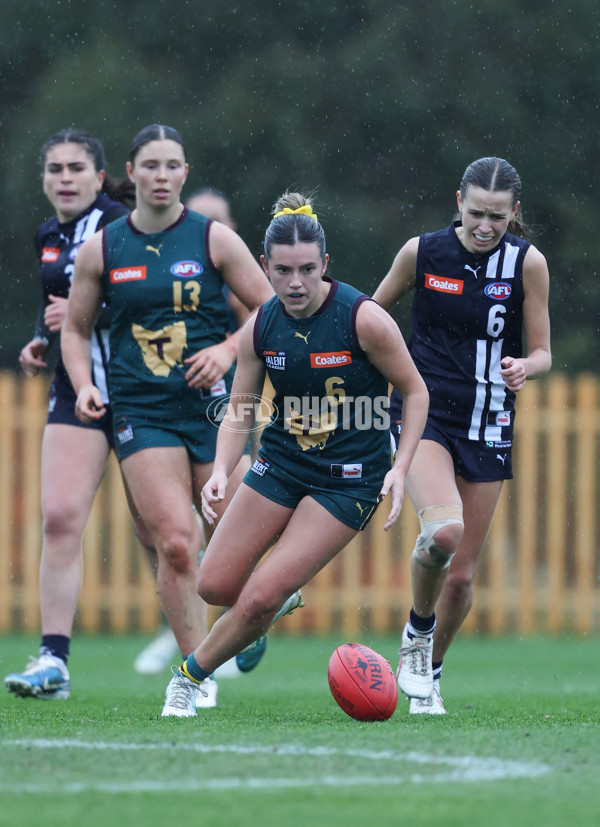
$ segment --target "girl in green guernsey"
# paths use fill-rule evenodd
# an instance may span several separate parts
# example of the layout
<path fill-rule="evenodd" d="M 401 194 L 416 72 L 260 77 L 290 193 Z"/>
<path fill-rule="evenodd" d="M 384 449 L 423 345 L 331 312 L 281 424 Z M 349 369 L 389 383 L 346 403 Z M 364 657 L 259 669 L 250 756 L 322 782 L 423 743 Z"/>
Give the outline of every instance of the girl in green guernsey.
<path fill-rule="evenodd" d="M 368 521 L 381 500 L 389 493 L 392 503 L 385 529 L 399 516 L 406 474 L 425 424 L 429 396 L 395 322 L 381 307 L 353 287 L 326 277 L 328 258 L 323 230 L 307 198 L 289 192 L 279 199 L 265 237 L 262 265 L 277 294 L 252 315 L 242 330 L 236 372 L 229 404 L 220 424 L 213 472 L 202 491 L 202 510 L 209 524 L 219 521 L 200 568 L 199 593 L 208 603 L 232 607 L 215 624 L 202 644 L 184 661 L 167 688 L 163 716 L 195 716 L 195 689 L 221 664 L 268 629 L 280 605 L 336 556 Z M 258 456 L 221 517 L 221 507 L 245 446 L 267 374 L 274 388 L 272 417 L 262 432 Z M 387 410 L 388 382 L 402 394 L 405 406 L 404 428 L 391 469 Z M 255 568 L 270 548 L 270 554 Z"/>
<path fill-rule="evenodd" d="M 206 414 L 210 404 L 227 394 L 240 332 L 228 336 L 228 312 L 223 283 L 251 310 L 274 294 L 267 279 L 242 239 L 227 226 L 188 210 L 179 198 L 189 170 L 181 136 L 175 129 L 157 124 L 144 128 L 133 140 L 127 172 L 136 189 L 136 206 L 132 213 L 93 236 L 79 250 L 62 341 L 64 361 L 77 394 L 76 413 L 83 422 L 95 421 L 104 414 L 104 404 L 91 375 L 90 338 L 103 298 L 112 306 L 109 376 L 116 448 L 127 487 L 156 548 L 158 564 L 157 581 L 162 607 L 185 657 L 207 635 L 207 608 L 196 592 L 200 531 L 191 503 L 200 504 L 200 492 L 211 476 L 216 443 L 216 429 Z M 248 465 L 233 472 L 233 491 Z M 219 513 L 225 509 L 226 497 L 218 505 Z M 215 694 L 216 684 L 202 688 Z M 210 538 L 211 525 L 205 524 L 206 537 Z"/>

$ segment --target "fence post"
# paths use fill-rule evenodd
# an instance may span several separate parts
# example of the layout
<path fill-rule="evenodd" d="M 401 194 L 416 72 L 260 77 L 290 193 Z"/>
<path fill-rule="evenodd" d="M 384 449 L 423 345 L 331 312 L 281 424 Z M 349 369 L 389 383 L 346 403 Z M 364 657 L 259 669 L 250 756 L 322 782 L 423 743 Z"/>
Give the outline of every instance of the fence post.
<path fill-rule="evenodd" d="M 517 630 L 523 634 L 533 633 L 535 623 L 536 589 L 536 562 L 538 514 L 535 505 L 535 493 L 537 488 L 540 463 L 539 459 L 538 438 L 540 395 L 538 382 L 529 382 L 520 394 L 517 422 L 518 431 L 515 440 L 515 475 L 518 481 L 519 503 L 516 531 L 518 553 L 517 564 L 518 577 L 517 594 Z"/>
<path fill-rule="evenodd" d="M 549 426 L 546 432 L 546 445 L 550 447 L 546 450 L 547 471 L 545 478 L 546 484 L 546 495 L 549 507 L 545 508 L 547 547 L 546 551 L 547 585 L 546 611 L 548 630 L 554 633 L 559 631 L 564 621 L 566 583 L 567 569 L 566 564 L 567 522 L 568 518 L 567 511 L 569 496 L 565 489 L 568 473 L 568 431 L 573 419 L 572 412 L 568 410 L 568 384 L 563 376 L 555 376 L 550 381 L 548 387 L 548 400 Z"/>
<path fill-rule="evenodd" d="M 9 629 L 12 621 L 12 606 L 16 591 L 17 575 L 13 553 L 13 537 L 19 520 L 18 507 L 14 492 L 17 473 L 17 459 L 13 427 L 16 417 L 17 405 L 16 382 L 13 373 L 3 372 L 0 375 L 0 630 Z"/>
<path fill-rule="evenodd" d="M 597 591 L 597 574 L 595 570 L 596 538 L 597 486 L 598 442 L 597 380 L 594 376 L 585 375 L 578 378 L 576 385 L 576 408 L 575 431 L 576 435 L 575 466 L 577 470 L 575 481 L 574 501 L 576 505 L 573 516 L 575 527 L 574 535 L 576 547 L 570 551 L 575 557 L 575 606 L 576 628 L 579 633 L 588 633 L 592 631 L 594 623 L 594 598 Z"/>

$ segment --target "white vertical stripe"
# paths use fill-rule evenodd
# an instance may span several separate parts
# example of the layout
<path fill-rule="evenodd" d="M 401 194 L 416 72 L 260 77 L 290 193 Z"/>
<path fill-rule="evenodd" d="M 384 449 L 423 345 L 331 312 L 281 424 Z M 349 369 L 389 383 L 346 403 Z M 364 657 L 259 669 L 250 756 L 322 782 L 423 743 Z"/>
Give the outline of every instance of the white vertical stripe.
<path fill-rule="evenodd" d="M 506 386 L 504 381 L 500 374 L 501 366 L 501 359 L 503 340 L 491 342 L 489 376 L 489 381 L 491 384 L 491 394 L 489 406 L 489 411 L 503 411 L 506 397 Z M 485 441 L 499 441 L 502 437 L 502 426 L 486 424 L 484 434 Z"/>
<path fill-rule="evenodd" d="M 102 401 L 106 404 L 109 402 L 109 398 L 106 373 L 104 369 L 104 365 L 100 348 L 96 338 L 95 330 L 92 336 L 92 366 L 94 383 L 99 389 L 102 397 Z M 104 329 L 100 331 L 103 343 L 105 353 L 108 359 L 109 349 L 109 331 Z"/>
<path fill-rule="evenodd" d="M 495 279 L 497 275 L 498 264 L 500 255 L 500 250 L 498 249 L 488 260 L 486 271 L 486 279 Z"/>
<path fill-rule="evenodd" d="M 93 235 L 96 231 L 99 221 L 103 214 L 102 210 L 95 208 L 90 214 L 79 221 L 76 226 L 73 239 L 73 243 L 76 244 L 83 242 Z"/>
<path fill-rule="evenodd" d="M 475 401 L 472 413 L 471 422 L 468 437 L 470 439 L 478 440 L 482 423 L 482 417 L 484 410 L 485 404 L 487 383 L 485 375 L 487 348 L 487 344 L 486 340 L 477 340 L 476 345 L 476 354 L 475 377 L 477 383 L 476 388 Z"/>
<path fill-rule="evenodd" d="M 515 276 L 515 270 L 518 256 L 520 251 L 519 247 L 505 243 L 505 253 L 502 271 L 500 275 L 501 279 L 513 279 Z"/>

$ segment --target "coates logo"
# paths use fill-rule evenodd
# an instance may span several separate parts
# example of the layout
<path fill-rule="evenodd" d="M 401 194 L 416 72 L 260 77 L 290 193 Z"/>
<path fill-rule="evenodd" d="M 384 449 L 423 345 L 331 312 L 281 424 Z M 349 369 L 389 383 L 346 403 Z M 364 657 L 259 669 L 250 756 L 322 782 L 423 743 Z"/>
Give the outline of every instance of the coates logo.
<path fill-rule="evenodd" d="M 337 366 L 348 365 L 352 363 L 352 359 L 350 351 L 342 351 L 338 352 L 311 353 L 310 356 L 311 367 L 316 368 L 325 368 L 333 366 Z"/>
<path fill-rule="evenodd" d="M 146 266 L 139 266 L 137 267 L 133 267 L 117 268 L 110 271 L 110 282 L 114 284 L 131 281 L 146 280 Z"/>
<path fill-rule="evenodd" d="M 60 252 L 60 248 L 48 247 L 43 247 L 41 254 L 41 263 L 51 263 L 55 262 L 59 258 Z"/>
<path fill-rule="evenodd" d="M 435 290 L 441 292 L 459 295 L 463 293 L 464 280 L 441 277 L 427 273 L 425 275 L 425 288 Z"/>
<path fill-rule="evenodd" d="M 174 264 L 170 267 L 170 273 L 177 277 L 187 278 L 200 275 L 203 271 L 203 268 L 201 264 L 195 261 L 189 260 L 191 261 L 181 261 Z"/>
<path fill-rule="evenodd" d="M 484 291 L 489 298 L 502 301 L 509 298 L 512 290 L 511 285 L 505 282 L 499 282 L 495 283 L 491 283 L 487 285 Z"/>

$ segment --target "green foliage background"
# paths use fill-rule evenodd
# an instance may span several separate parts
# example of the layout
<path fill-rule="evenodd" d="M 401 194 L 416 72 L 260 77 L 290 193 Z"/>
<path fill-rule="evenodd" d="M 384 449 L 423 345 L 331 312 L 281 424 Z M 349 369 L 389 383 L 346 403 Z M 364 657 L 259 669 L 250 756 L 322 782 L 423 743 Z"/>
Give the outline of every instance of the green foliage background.
<path fill-rule="evenodd" d="M 0 0 L 0 119 L 1 123 L 0 196 L 3 217 L 0 238 L 0 367 L 15 367 L 19 349 L 29 338 L 40 294 L 32 240 L 36 228 L 50 213 L 39 184 L 38 151 L 46 136 L 69 124 L 90 130 L 104 141 L 111 175 L 122 176 L 130 142 L 138 129 L 156 120 L 179 128 L 186 141 L 191 169 L 188 190 L 207 184 L 230 193 L 241 233 L 257 256 L 272 202 L 285 188 L 317 189 L 317 207 L 328 237 L 332 273 L 370 292 L 387 271 L 396 251 L 408 237 L 447 224 L 454 214 L 456 189 L 466 164 L 485 154 L 504 155 L 522 174 L 524 218 L 541 229 L 534 241 L 548 258 L 552 280 L 551 304 L 555 369 L 587 370 L 596 363 L 600 288 L 597 283 L 600 238 L 596 230 L 595 170 L 598 166 L 599 7 L 596 0 L 538 0 L 526 4 L 513 0 L 431 0 L 427 3 L 248 0 L 230 4 L 209 0 L 169 3 L 159 0 Z M 408 333 L 408 307 L 400 308 L 397 319 Z"/>

